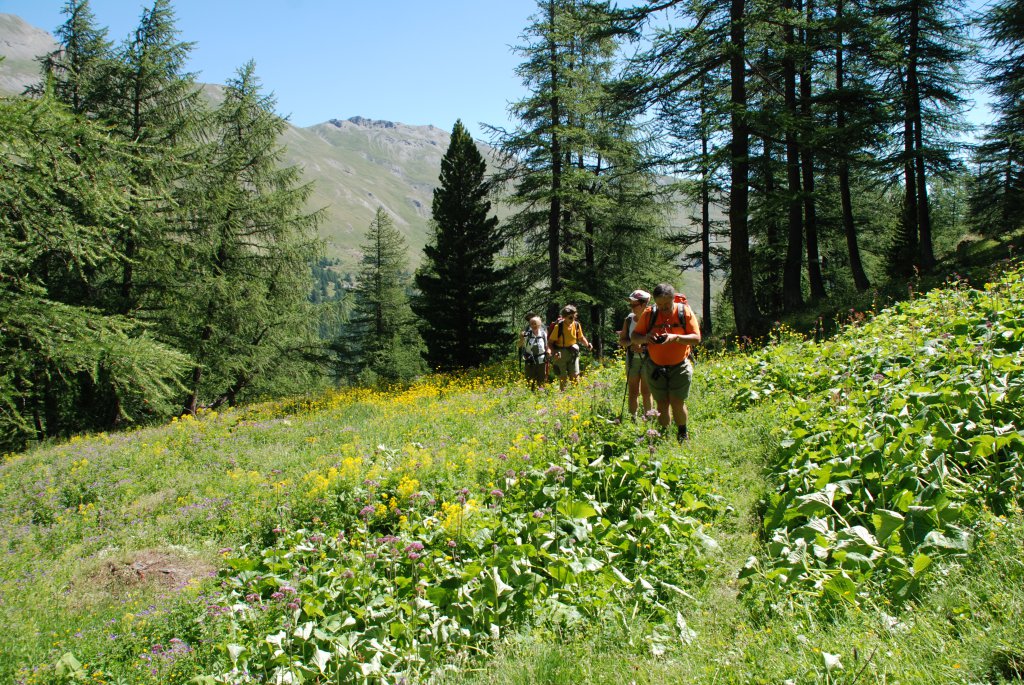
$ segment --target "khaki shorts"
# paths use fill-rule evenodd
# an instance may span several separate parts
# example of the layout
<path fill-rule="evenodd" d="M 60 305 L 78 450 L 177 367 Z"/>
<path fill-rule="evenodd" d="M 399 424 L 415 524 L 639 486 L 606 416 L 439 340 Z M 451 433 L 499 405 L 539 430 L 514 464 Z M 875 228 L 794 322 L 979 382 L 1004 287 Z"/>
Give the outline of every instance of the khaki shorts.
<path fill-rule="evenodd" d="M 556 376 L 561 377 L 565 375 L 571 377 L 578 376 L 580 372 L 579 361 L 579 351 L 569 346 L 564 348 L 556 348 L 552 357 L 552 364 Z"/>
<path fill-rule="evenodd" d="M 692 379 L 693 367 L 689 359 L 674 366 L 662 367 L 655 365 L 648 357 L 643 364 L 643 376 L 650 388 L 653 399 L 657 402 L 663 402 L 671 398 L 686 400 L 688 396 Z"/>

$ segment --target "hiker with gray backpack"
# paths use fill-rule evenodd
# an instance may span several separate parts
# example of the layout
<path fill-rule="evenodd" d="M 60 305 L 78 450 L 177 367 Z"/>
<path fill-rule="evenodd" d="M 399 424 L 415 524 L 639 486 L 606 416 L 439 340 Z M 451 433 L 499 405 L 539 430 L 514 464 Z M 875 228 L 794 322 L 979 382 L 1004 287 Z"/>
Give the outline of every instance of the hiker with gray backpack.
<path fill-rule="evenodd" d="M 689 438 L 687 426 L 688 414 L 686 403 L 692 379 L 693 365 L 690 355 L 693 346 L 702 342 L 698 320 L 682 294 L 677 294 L 671 284 L 664 283 L 657 285 L 652 293 L 655 305 L 646 309 L 641 316 L 630 338 L 632 343 L 647 344 L 648 356 L 642 369 L 659 412 L 659 424 L 666 430 L 669 425 L 669 408 L 677 430 L 677 439 L 681 442 Z"/>
<path fill-rule="evenodd" d="M 525 375 L 531 390 L 543 389 L 548 377 L 548 365 L 551 353 L 547 332 L 540 317 L 532 314 L 528 316 L 528 328 L 520 333 L 517 344 L 525 366 Z"/>
<path fill-rule="evenodd" d="M 643 409 L 645 414 L 652 408 L 652 400 L 650 390 L 642 374 L 643 363 L 647 356 L 647 350 L 646 345 L 631 342 L 631 338 L 640 317 L 647 308 L 650 298 L 650 294 L 643 290 L 637 289 L 630 294 L 628 300 L 631 311 L 627 316 L 618 335 L 620 346 L 626 348 L 626 373 L 628 400 L 630 416 L 635 418 L 640 404 L 639 400 L 642 395 Z"/>

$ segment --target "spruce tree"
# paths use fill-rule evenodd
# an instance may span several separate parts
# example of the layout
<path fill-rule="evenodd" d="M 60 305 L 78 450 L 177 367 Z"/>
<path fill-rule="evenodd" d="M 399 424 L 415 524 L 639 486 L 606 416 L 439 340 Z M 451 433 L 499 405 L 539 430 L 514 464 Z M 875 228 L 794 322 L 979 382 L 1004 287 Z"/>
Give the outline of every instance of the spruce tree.
<path fill-rule="evenodd" d="M 504 324 L 508 298 L 504 288 L 508 270 L 498 265 L 497 260 L 505 242 L 498 229 L 498 219 L 490 214 L 489 185 L 486 179 L 486 162 L 460 120 L 454 125 L 449 146 L 441 162 L 440 185 L 433 192 L 432 212 L 434 229 L 433 239 L 424 247 L 424 260 L 414 279 L 420 294 L 412 300 L 413 308 L 420 320 L 420 330 L 426 345 L 425 359 L 430 367 L 444 370 L 481 365 L 500 356 L 509 344 Z"/>
<path fill-rule="evenodd" d="M 365 384 L 390 383 L 407 381 L 427 370 L 422 358 L 423 343 L 409 305 L 409 290 L 408 258 L 405 240 L 383 208 L 378 208 L 361 247 L 363 253 L 357 284 L 353 291 L 354 307 L 344 346 L 349 378 Z"/>

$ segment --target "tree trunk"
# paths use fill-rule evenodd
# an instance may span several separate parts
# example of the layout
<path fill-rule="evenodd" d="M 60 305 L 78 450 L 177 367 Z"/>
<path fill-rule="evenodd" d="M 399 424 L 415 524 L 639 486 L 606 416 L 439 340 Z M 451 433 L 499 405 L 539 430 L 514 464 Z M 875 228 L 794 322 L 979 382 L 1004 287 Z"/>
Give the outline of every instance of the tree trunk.
<path fill-rule="evenodd" d="M 918 244 L 918 262 L 922 269 L 929 270 L 934 266 L 935 261 L 934 256 L 927 187 L 927 181 L 923 145 L 923 124 L 920 87 L 918 80 L 918 66 L 920 27 L 920 3 L 915 0 L 911 4 L 909 39 L 908 91 L 910 99 L 910 117 L 913 127 L 913 158 L 915 166 L 916 187 L 911 190 L 916 192 L 916 209 Z"/>
<path fill-rule="evenodd" d="M 702 130 L 701 143 L 702 147 L 701 160 L 701 251 L 702 273 L 702 334 L 710 337 L 713 333 L 711 307 L 711 258 L 710 181 L 709 142 L 706 127 L 702 123 Z M 704 121 L 705 113 L 705 102 L 701 100 L 701 120 Z"/>
<path fill-rule="evenodd" d="M 858 291 L 865 291 L 871 286 L 864 270 L 860 254 L 856 226 L 854 221 L 850 183 L 849 165 L 845 150 L 838 161 L 838 178 L 841 201 L 841 217 L 848 250 L 850 266 L 855 286 Z M 836 71 L 835 85 L 839 101 L 837 112 L 837 130 L 841 140 L 845 136 L 846 118 L 844 91 L 845 86 L 843 36 L 842 26 L 844 11 L 844 0 L 838 0 L 836 8 L 837 29 L 836 42 L 837 46 L 835 67 Z"/>
<path fill-rule="evenodd" d="M 550 187 L 551 193 L 548 220 L 548 245 L 550 289 L 552 297 L 548 305 L 548 320 L 553 321 L 558 317 L 559 304 L 553 300 L 561 290 L 560 237 L 561 213 L 561 197 L 562 153 L 559 135 L 557 129 L 561 120 L 560 104 L 557 94 L 558 73 L 557 64 L 557 46 L 552 38 L 549 42 L 551 88 L 552 94 L 549 100 L 551 135 L 551 172 Z M 548 9 L 551 31 L 550 35 L 554 35 L 555 8 L 553 0 L 548 2 Z"/>
<path fill-rule="evenodd" d="M 785 131 L 787 181 L 788 235 L 786 256 L 783 272 L 782 306 L 784 312 L 794 312 L 803 306 L 801 280 L 803 244 L 804 240 L 802 219 L 799 147 L 796 129 L 797 115 L 796 70 L 793 54 L 795 47 L 795 29 L 788 19 L 784 27 L 785 52 L 782 63 L 783 68 L 785 108 L 788 120 Z M 793 10 L 792 0 L 783 0 L 783 11 Z"/>
<path fill-rule="evenodd" d="M 904 203 L 902 220 L 903 230 L 900 260 L 900 266 L 905 269 L 914 264 L 918 253 L 918 212 L 916 186 L 916 173 L 913 159 L 914 153 L 914 142 L 913 121 L 910 115 L 910 108 L 908 103 L 904 117 Z"/>
<path fill-rule="evenodd" d="M 731 161 L 730 202 L 729 210 L 730 234 L 731 283 L 734 315 L 738 335 L 752 337 L 758 335 L 763 324 L 756 302 L 749 244 L 748 214 L 749 208 L 749 125 L 747 117 L 745 42 L 745 0 L 730 0 L 730 61 L 731 139 L 730 143 Z"/>
<path fill-rule="evenodd" d="M 820 262 L 815 201 L 814 152 L 811 136 L 814 126 L 812 106 L 812 70 L 811 57 L 813 50 L 813 41 L 810 30 L 813 19 L 813 0 L 806 0 L 805 15 L 808 28 L 801 30 L 804 58 L 800 74 L 800 103 L 803 139 L 801 147 L 801 157 L 803 181 L 803 202 L 810 294 L 812 300 L 824 299 L 826 295 Z"/>

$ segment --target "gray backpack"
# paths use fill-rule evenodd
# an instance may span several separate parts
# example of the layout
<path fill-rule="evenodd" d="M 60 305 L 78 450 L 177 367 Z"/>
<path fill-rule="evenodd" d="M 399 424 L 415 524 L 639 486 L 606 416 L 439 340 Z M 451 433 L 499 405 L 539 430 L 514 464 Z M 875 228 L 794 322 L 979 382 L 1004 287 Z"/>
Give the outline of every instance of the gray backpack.
<path fill-rule="evenodd" d="M 547 332 L 542 328 L 538 334 L 533 334 L 532 329 L 525 330 L 524 345 L 521 352 L 524 361 L 533 364 L 542 364 L 546 362 Z"/>

